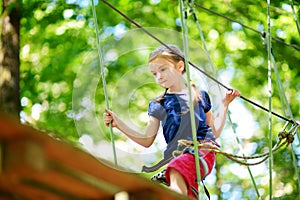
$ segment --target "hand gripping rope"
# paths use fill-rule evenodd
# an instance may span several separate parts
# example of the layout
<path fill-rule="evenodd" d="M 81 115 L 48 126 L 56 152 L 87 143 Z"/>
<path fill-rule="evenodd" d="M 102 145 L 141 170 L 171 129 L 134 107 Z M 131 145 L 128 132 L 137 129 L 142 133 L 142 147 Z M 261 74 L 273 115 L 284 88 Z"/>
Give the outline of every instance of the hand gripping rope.
<path fill-rule="evenodd" d="M 102 81 L 103 85 L 105 100 L 106 104 L 106 108 L 109 109 L 108 93 L 107 91 L 105 75 L 104 71 L 105 71 L 103 58 L 102 55 L 100 41 L 99 34 L 99 30 L 98 26 L 96 10 L 94 0 L 92 0 L 93 15 L 94 19 L 95 33 L 96 31 L 97 46 L 99 61 L 99 65 L 100 65 Z M 118 165 L 117 160 L 116 152 L 115 148 L 114 137 L 111 123 L 110 126 L 110 135 L 113 151 L 114 159 L 114 163 L 116 167 Z"/>

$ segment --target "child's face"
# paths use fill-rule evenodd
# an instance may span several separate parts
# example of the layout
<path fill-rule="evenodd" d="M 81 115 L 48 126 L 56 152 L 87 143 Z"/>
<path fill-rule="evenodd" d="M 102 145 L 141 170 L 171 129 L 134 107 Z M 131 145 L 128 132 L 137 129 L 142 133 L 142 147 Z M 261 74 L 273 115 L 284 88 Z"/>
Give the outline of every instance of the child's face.
<path fill-rule="evenodd" d="M 170 60 L 163 57 L 157 57 L 157 58 L 150 62 L 149 65 L 150 70 L 154 77 L 157 84 L 160 86 L 164 88 L 171 88 L 176 87 L 176 86 L 179 82 L 177 81 L 182 81 L 182 74 L 184 67 L 183 62 L 175 63 Z"/>

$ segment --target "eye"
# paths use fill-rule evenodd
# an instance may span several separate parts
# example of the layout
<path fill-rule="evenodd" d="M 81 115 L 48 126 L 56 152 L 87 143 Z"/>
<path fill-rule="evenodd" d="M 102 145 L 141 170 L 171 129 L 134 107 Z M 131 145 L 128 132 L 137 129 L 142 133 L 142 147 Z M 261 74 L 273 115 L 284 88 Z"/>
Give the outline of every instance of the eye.
<path fill-rule="evenodd" d="M 162 72 L 164 72 L 166 69 L 166 67 L 164 67 L 159 70 Z"/>

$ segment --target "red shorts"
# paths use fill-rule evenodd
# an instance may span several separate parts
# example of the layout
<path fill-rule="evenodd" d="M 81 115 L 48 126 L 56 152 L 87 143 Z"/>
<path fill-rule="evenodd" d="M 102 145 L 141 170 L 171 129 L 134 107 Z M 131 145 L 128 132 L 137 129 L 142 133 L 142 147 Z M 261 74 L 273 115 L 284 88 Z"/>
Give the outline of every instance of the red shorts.
<path fill-rule="evenodd" d="M 184 178 L 187 185 L 188 191 L 188 196 L 194 198 L 195 196 L 192 190 L 191 191 L 191 187 L 193 187 L 197 190 L 198 188 L 196 170 L 194 154 L 186 153 L 175 158 L 168 164 L 165 175 L 168 182 L 170 182 L 170 178 L 169 173 L 170 169 L 172 168 L 178 171 Z M 199 149 L 199 158 L 200 160 L 200 155 L 206 163 L 207 165 L 207 174 L 205 174 L 205 167 L 201 161 L 199 162 L 200 164 L 200 168 L 201 176 L 202 180 L 211 172 L 215 162 L 215 154 L 214 152 L 210 152 L 202 149 Z"/>

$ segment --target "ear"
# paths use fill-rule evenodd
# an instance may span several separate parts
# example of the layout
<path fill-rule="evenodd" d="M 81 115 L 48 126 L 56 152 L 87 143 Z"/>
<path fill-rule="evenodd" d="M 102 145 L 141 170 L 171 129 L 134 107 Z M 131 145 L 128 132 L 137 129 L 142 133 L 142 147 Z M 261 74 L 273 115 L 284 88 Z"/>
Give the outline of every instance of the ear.
<path fill-rule="evenodd" d="M 184 61 L 179 61 L 177 64 L 177 69 L 182 75 L 185 71 L 185 65 Z"/>

